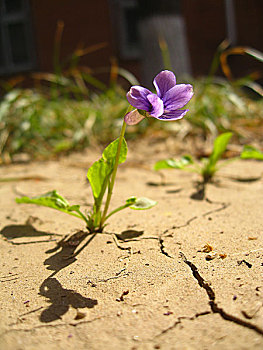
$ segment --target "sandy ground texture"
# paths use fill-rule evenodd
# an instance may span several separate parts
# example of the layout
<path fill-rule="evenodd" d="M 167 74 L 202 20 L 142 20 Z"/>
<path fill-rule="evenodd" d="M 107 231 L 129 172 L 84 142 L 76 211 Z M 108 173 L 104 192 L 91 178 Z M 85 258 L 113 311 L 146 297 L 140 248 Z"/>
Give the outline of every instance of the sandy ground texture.
<path fill-rule="evenodd" d="M 81 155 L 72 155 L 56 161 L 39 162 L 4 166 L 0 168 L 1 233 L 0 242 L 0 310 L 0 350 L 67 349 L 176 349 L 180 350 L 201 349 L 263 349 L 263 250 L 262 219 L 263 195 L 262 162 L 250 161 L 238 161 L 230 163 L 219 172 L 213 184 L 208 184 L 203 199 L 196 186 L 198 175 L 177 170 L 164 170 L 165 184 L 161 185 L 161 177 L 150 169 L 155 161 L 168 156 L 164 153 L 155 151 L 153 144 L 142 152 L 143 145 L 138 144 L 131 147 L 127 162 L 120 167 L 114 192 L 112 207 L 118 206 L 132 195 L 149 197 L 158 201 L 158 205 L 147 211 L 135 211 L 128 209 L 112 217 L 103 234 L 87 237 L 82 221 L 48 208 L 15 203 L 15 197 L 22 195 L 37 195 L 56 188 L 72 204 L 80 203 L 82 208 L 89 209 L 92 202 L 90 187 L 86 180 L 87 167 L 100 156 L 96 151 L 88 150 Z"/>

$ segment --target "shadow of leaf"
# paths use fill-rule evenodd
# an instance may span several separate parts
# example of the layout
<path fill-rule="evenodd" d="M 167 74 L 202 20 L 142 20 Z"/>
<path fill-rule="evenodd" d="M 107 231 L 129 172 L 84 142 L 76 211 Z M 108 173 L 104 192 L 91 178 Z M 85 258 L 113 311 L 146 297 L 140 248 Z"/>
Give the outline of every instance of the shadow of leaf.
<path fill-rule="evenodd" d="M 123 231 L 123 232 L 119 234 L 115 234 L 118 239 L 125 242 L 126 241 L 128 241 L 138 237 L 142 235 L 143 235 L 144 231 L 128 230 L 127 230 Z"/>
<path fill-rule="evenodd" d="M 49 236 L 54 236 L 55 234 L 37 230 L 31 225 L 8 225 L 3 228 L 0 232 L 0 234 L 9 240 L 24 237 L 32 237 Z"/>
<path fill-rule="evenodd" d="M 81 308 L 91 308 L 95 307 L 99 302 L 95 299 L 87 298 L 78 293 L 77 293 L 72 290 L 63 288 L 56 278 L 50 278 L 50 277 L 43 281 L 40 287 L 39 294 L 49 299 L 51 305 L 41 313 L 40 317 L 40 321 L 46 323 L 54 321 L 61 318 L 69 309 L 70 305 L 71 306 L 76 309 Z"/>
<path fill-rule="evenodd" d="M 233 181 L 245 183 L 249 183 L 259 181 L 261 178 L 261 176 L 255 177 L 242 177 L 244 178 L 238 177 L 228 176 L 229 179 Z"/>
<path fill-rule="evenodd" d="M 176 185 L 175 183 L 171 182 L 147 182 L 146 184 L 147 186 L 156 187 L 161 187 L 172 186 Z"/>
<path fill-rule="evenodd" d="M 180 192 L 183 190 L 180 188 L 172 190 L 167 190 L 166 193 L 169 194 L 175 194 Z"/>

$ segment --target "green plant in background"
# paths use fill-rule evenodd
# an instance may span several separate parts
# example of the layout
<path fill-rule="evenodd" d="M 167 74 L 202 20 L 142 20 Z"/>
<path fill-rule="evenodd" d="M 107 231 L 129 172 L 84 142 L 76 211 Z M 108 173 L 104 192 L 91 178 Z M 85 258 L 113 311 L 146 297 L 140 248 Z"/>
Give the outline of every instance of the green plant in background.
<path fill-rule="evenodd" d="M 245 145 L 242 152 L 240 156 L 241 159 L 248 159 L 263 160 L 263 152 L 262 152 L 254 147 L 250 145 Z"/>
<path fill-rule="evenodd" d="M 117 138 L 116 131 L 128 106 L 128 102 L 124 99 L 125 91 L 116 84 L 114 87 L 103 92 L 92 92 L 89 97 L 79 99 L 68 97 L 51 98 L 49 90 L 41 89 L 13 89 L 3 97 L 0 103 L 0 149 L 2 156 L 6 155 L 10 158 L 19 153 L 26 153 L 33 157 L 48 157 L 65 151 L 80 150 L 92 143 L 108 143 L 113 136 Z M 174 133 L 184 133 L 184 137 L 189 134 L 193 136 L 208 135 L 215 135 L 219 132 L 224 132 L 230 129 L 234 131 L 237 136 L 249 143 L 253 140 L 254 134 L 249 135 L 249 128 L 258 128 L 263 118 L 263 100 L 254 101 L 239 92 L 229 83 L 225 81 L 209 84 L 204 95 L 200 93 L 204 84 L 204 80 L 197 80 L 193 82 L 195 94 L 191 102 L 191 117 L 186 116 L 182 125 L 173 132 L 174 124 L 168 123 L 157 127 L 169 131 L 170 135 Z M 128 130 L 127 137 L 133 137 L 146 131 L 146 123 L 141 123 Z M 157 128 L 152 123 L 152 129 Z"/>
<path fill-rule="evenodd" d="M 224 133 L 220 135 L 215 139 L 212 153 L 211 154 L 208 158 L 203 160 L 203 165 L 200 170 L 203 180 L 204 183 L 211 181 L 215 174 L 218 170 L 219 168 L 217 164 L 226 150 L 228 144 L 232 136 L 232 132 L 227 132 L 229 133 Z"/>
<path fill-rule="evenodd" d="M 125 92 L 117 82 L 120 77 L 130 85 L 138 84 L 136 78 L 128 71 L 119 67 L 114 63 L 110 67 L 97 69 L 94 73 L 89 67 L 81 66 L 80 59 L 85 56 L 106 46 L 106 43 L 101 43 L 85 48 L 77 48 L 71 55 L 61 62 L 60 57 L 60 45 L 64 26 L 63 22 L 59 21 L 57 27 L 54 44 L 54 73 L 44 73 L 38 72 L 31 75 L 34 87 L 25 89 L 14 86 L 22 80 L 18 77 L 0 83 L 6 92 L 0 103 L 0 152 L 2 156 L 2 161 L 12 159 L 13 155 L 24 152 L 32 157 L 46 157 L 66 151 L 80 150 L 92 143 L 108 143 L 112 136 L 116 137 L 116 128 L 129 104 L 125 99 Z M 107 85 L 96 77 L 100 73 L 106 74 L 110 77 Z"/>
<path fill-rule="evenodd" d="M 263 99 L 252 99 L 240 88 L 242 87 L 221 78 L 213 78 L 211 83 L 207 84 L 206 78 L 201 78 L 194 81 L 193 85 L 196 92 L 192 102 L 193 108 L 193 112 L 190 119 L 188 116 L 186 119 L 188 126 L 189 133 L 196 135 L 202 133 L 204 136 L 211 135 L 215 137 L 218 133 L 222 133 L 230 130 L 234 131 L 237 136 L 237 138 L 242 139 L 246 138 L 253 139 L 253 130 L 250 136 L 249 131 L 253 126 L 257 126 L 262 123 L 263 115 Z"/>
<path fill-rule="evenodd" d="M 194 164 L 194 163 L 193 159 L 191 155 L 184 155 L 179 159 L 175 159 L 171 158 L 169 159 L 161 160 L 155 163 L 154 168 L 155 172 L 156 171 L 164 169 L 184 169 L 188 166 Z"/>
<path fill-rule="evenodd" d="M 89 100 L 78 101 L 73 99 L 61 98 L 53 100 L 42 93 L 31 89 L 15 89 L 6 94 L 0 105 L 0 151 L 2 155 L 6 154 L 10 157 L 18 153 L 26 153 L 33 156 L 48 156 L 63 152 L 70 150 L 81 150 L 95 140 L 103 143 L 108 142 L 109 138 L 116 135 L 116 124 L 127 108 L 128 104 L 124 97 L 124 93 L 120 90 L 119 92 L 107 90 L 105 93 L 99 95 L 93 94 Z M 98 131 L 104 129 L 103 133 Z M 111 118 L 113 114 L 116 118 Z"/>
<path fill-rule="evenodd" d="M 208 158 L 204 158 L 201 163 L 194 162 L 193 158 L 189 155 L 185 155 L 178 160 L 172 159 L 161 160 L 155 163 L 154 170 L 158 171 L 162 169 L 178 169 L 191 171 L 196 172 L 202 176 L 202 182 L 205 184 L 211 181 L 216 173 L 219 169 L 218 162 L 222 157 L 223 154 L 226 150 L 228 144 L 232 136 L 232 132 L 228 132 L 220 135 L 214 140 L 214 144 L 212 153 Z"/>
<path fill-rule="evenodd" d="M 263 63 L 263 54 L 255 49 L 244 47 L 239 47 L 229 48 L 228 40 L 224 40 L 219 46 L 215 54 L 207 77 L 199 78 L 192 82 L 196 93 L 192 101 L 193 111 L 190 118 L 186 117 L 188 133 L 193 135 L 197 135 L 201 133 L 205 136 L 209 136 L 211 133 L 214 138 L 218 133 L 222 133 L 230 130 L 234 131 L 237 137 L 237 141 L 245 139 L 250 142 L 254 138 L 253 128 L 262 123 L 263 115 L 263 91 L 262 86 L 255 81 L 262 76 L 259 71 L 234 80 L 230 67 L 227 62 L 228 55 L 247 55 L 253 59 Z M 220 66 L 225 75 L 226 79 L 215 75 Z M 250 128 L 253 131 L 249 132 Z"/>
<path fill-rule="evenodd" d="M 117 137 L 116 131 L 121 123 L 123 115 L 128 106 L 128 102 L 124 99 L 125 91 L 118 82 L 119 77 L 130 85 L 138 85 L 136 78 L 129 72 L 119 67 L 113 61 L 110 67 L 98 69 L 94 72 L 88 67 L 82 67 L 80 58 L 106 46 L 105 42 L 85 48 L 78 48 L 64 61 L 60 62 L 60 42 L 63 29 L 63 23 L 59 23 L 55 37 L 54 52 L 54 73 L 35 73 L 31 75 L 36 87 L 30 89 L 14 88 L 14 81 L 18 82 L 19 78 L 8 81 L 2 83 L 7 91 L 0 102 L 0 149 L 2 162 L 11 161 L 16 154 L 25 153 L 32 158 L 47 157 L 75 150 L 80 150 L 91 144 L 98 143 L 107 144 L 113 137 Z M 186 117 L 180 127 L 171 123 L 163 123 L 157 130 L 169 131 L 169 135 L 175 134 L 181 139 L 188 135 L 199 138 L 215 137 L 219 134 L 231 130 L 235 132 L 237 142 L 250 144 L 254 139 L 255 135 L 253 131 L 262 125 L 263 113 L 263 99 L 253 99 L 241 89 L 245 86 L 256 92 L 257 96 L 262 96 L 262 89 L 254 80 L 256 75 L 234 80 L 227 62 L 227 57 L 231 54 L 247 54 L 262 62 L 262 54 L 257 51 L 247 48 L 227 49 L 227 42 L 222 42 L 216 53 L 208 77 L 193 80 L 192 84 L 195 90 L 195 94 L 191 102 L 191 117 Z M 127 138 L 135 138 L 147 130 L 145 122 L 128 129 Z M 159 41 L 165 67 L 170 67 L 169 50 L 164 40 L 160 37 Z M 229 80 L 215 77 L 215 73 L 220 63 Z M 107 73 L 110 78 L 107 85 L 96 77 L 101 73 Z M 153 132 L 157 125 L 151 122 L 150 127 Z"/>
<path fill-rule="evenodd" d="M 263 91 L 262 86 L 255 81 L 259 78 L 262 77 L 262 73 L 258 72 L 254 72 L 247 76 L 241 78 L 235 79 L 234 78 L 227 60 L 230 55 L 246 55 L 253 59 L 263 63 L 263 53 L 255 49 L 248 47 L 239 46 L 226 49 L 221 52 L 220 59 L 221 67 L 223 72 L 229 81 L 231 81 L 234 86 L 246 87 L 255 92 L 259 96 L 263 97 Z"/>

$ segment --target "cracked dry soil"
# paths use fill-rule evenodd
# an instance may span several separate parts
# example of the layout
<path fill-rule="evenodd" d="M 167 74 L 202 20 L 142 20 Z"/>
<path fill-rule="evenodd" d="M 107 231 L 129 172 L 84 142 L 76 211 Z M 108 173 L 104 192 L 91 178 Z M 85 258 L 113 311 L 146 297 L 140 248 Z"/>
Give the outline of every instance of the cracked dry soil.
<path fill-rule="evenodd" d="M 150 169 L 155 161 L 168 156 L 167 152 L 156 152 L 153 145 L 138 154 L 138 144 L 130 148 L 128 161 L 119 168 L 112 206 L 117 206 L 131 195 L 146 196 L 158 201 L 158 205 L 150 210 L 138 212 L 127 209 L 111 218 L 105 232 L 94 236 L 87 236 L 82 222 L 47 208 L 15 204 L 15 197 L 20 194 L 36 195 L 55 188 L 72 203 L 79 203 L 88 210 L 92 200 L 90 189 L 86 179 L 87 167 L 100 156 L 98 152 L 91 150 L 55 161 L 39 162 L 6 166 L 0 169 L 1 178 L 17 178 L 13 181 L 1 182 L 1 226 L 0 249 L 1 258 L 0 293 L 0 317 L 0 350 L 94 349 L 263 349 L 263 254 L 262 215 L 263 197 L 262 164 L 255 161 L 239 161 L 231 163 L 220 171 L 214 184 L 207 184 L 204 200 L 198 200 L 194 195 L 197 175 L 173 170 L 164 172 L 166 185 L 160 185 L 160 177 Z M 258 182 L 233 181 L 234 177 L 259 177 Z"/>

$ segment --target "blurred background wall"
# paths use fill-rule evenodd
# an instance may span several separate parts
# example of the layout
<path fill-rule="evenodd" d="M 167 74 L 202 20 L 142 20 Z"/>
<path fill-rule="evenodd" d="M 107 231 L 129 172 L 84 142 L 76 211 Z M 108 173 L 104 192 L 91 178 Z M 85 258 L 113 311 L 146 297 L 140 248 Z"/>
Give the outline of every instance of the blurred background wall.
<path fill-rule="evenodd" d="M 9 77 L 17 74 L 35 71 L 53 71 L 57 47 L 54 44 L 56 40 L 60 47 L 59 60 L 66 62 L 67 58 L 75 51 L 90 48 L 90 52 L 82 56 L 79 63 L 88 67 L 98 74 L 105 73 L 114 61 L 134 74 L 139 80 L 147 85 L 151 84 L 152 77 L 163 68 L 163 57 L 160 48 L 165 52 L 167 46 L 169 54 L 168 63 L 177 75 L 191 74 L 195 76 L 207 74 L 217 48 L 224 39 L 228 38 L 232 45 L 247 45 L 263 52 L 263 0 L 257 0 L 131 0 L 0 0 L 0 77 Z M 234 73 L 243 75 L 256 68 L 256 63 L 246 57 L 232 57 L 231 61 L 234 69 Z"/>

